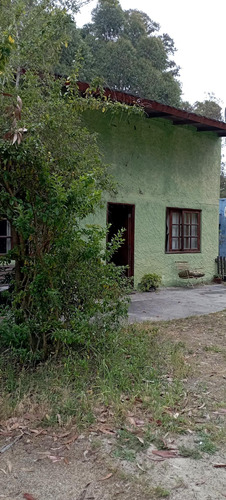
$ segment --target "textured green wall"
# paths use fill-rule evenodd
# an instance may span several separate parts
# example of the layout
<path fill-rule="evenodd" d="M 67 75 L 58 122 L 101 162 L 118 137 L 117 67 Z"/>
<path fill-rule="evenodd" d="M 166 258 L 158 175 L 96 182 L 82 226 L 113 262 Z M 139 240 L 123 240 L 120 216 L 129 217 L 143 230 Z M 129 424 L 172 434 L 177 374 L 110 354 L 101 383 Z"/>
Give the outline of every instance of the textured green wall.
<path fill-rule="evenodd" d="M 143 274 L 151 272 L 159 273 L 162 277 L 163 285 L 185 285 L 186 281 L 178 277 L 178 262 L 188 262 L 188 268 L 192 270 L 201 268 L 205 273 L 205 281 L 210 280 L 215 273 L 215 258 L 218 254 L 218 222 L 220 155 L 220 140 L 213 132 L 198 133 L 194 127 L 186 126 L 175 126 L 167 120 L 122 116 L 121 118 L 107 114 L 93 111 L 84 115 L 85 122 L 89 129 L 98 133 L 98 141 L 105 160 L 109 165 L 109 170 L 118 183 L 117 195 L 105 195 L 105 201 L 135 204 L 135 283 L 138 283 Z M 195 209 L 201 209 L 201 253 L 165 254 L 165 244 L 166 207 L 173 207 Z M 103 210 L 98 212 L 92 221 L 103 226 L 106 224 L 106 205 Z"/>

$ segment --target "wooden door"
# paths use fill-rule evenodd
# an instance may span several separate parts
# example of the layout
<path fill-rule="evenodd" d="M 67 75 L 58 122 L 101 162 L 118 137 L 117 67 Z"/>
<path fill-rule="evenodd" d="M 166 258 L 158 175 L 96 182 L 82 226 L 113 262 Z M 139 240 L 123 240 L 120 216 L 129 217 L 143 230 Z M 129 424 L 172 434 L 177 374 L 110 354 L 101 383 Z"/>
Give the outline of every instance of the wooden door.
<path fill-rule="evenodd" d="M 134 228 L 135 210 L 135 206 L 130 204 L 114 203 L 108 203 L 107 212 L 107 221 L 111 226 L 109 230 L 107 241 L 111 241 L 112 237 L 120 230 L 124 229 L 123 236 L 124 241 L 120 247 L 115 253 L 112 258 L 112 260 L 116 265 L 121 266 L 127 266 L 126 273 L 127 277 L 132 277 L 134 274 Z"/>

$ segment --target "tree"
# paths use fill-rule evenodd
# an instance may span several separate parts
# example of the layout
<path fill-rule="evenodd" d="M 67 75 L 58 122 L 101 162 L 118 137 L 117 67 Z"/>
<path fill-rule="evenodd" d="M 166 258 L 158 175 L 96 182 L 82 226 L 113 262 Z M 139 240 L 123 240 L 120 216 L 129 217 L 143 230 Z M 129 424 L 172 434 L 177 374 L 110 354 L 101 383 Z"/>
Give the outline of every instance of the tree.
<path fill-rule="evenodd" d="M 202 102 L 203 101 L 197 101 L 192 105 L 188 102 L 186 102 L 182 103 L 184 109 L 188 111 L 193 112 L 200 115 L 217 120 L 222 120 L 222 109 L 220 101 L 216 97 L 213 93 L 208 93 L 208 99 L 206 99 Z"/>
<path fill-rule="evenodd" d="M 101 40 L 109 41 L 110 40 L 117 40 L 123 30 L 124 15 L 119 3 L 118 0 L 99 0 L 97 6 L 92 13 L 93 25 L 90 25 L 90 29 L 94 31 L 93 32 L 94 36 Z"/>
<path fill-rule="evenodd" d="M 141 11 L 135 10 L 130 9 L 130 10 L 124 12 L 125 23 L 124 28 L 124 33 L 126 37 L 130 39 L 131 43 L 135 46 L 143 37 L 147 38 L 153 35 L 160 28 L 159 24 L 151 20 L 147 14 Z"/>
<path fill-rule="evenodd" d="M 32 2 L 28 0 L 3 0 L 0 5 L 1 33 L 2 38 L 1 43 L 6 39 L 13 40 L 13 50 L 11 50 L 10 58 L 5 71 L 4 78 L 13 78 L 15 70 L 17 75 L 17 86 L 20 76 L 20 72 L 30 69 L 43 72 L 52 70 L 54 62 L 58 57 L 63 45 L 67 45 L 70 34 L 69 28 L 71 19 L 64 9 L 60 7 L 60 3 L 56 2 L 57 6 L 50 0 L 39 0 Z"/>
<path fill-rule="evenodd" d="M 66 79 L 57 79 L 50 71 L 57 65 L 56 52 L 60 53 L 62 45 L 67 39 L 66 28 L 71 25 L 63 8 L 46 1 L 29 2 L 21 0 L 18 14 L 18 3 L 12 2 L 12 22 L 7 26 L 7 11 L 2 11 L 5 31 L 14 37 L 15 49 L 10 52 L 5 60 L 0 92 L 0 217 L 6 217 L 11 224 L 14 234 L 15 246 L 4 260 L 15 259 L 14 289 L 9 310 L 4 312 L 5 320 L 0 323 L 1 345 L 10 345 L 17 349 L 22 359 L 45 357 L 57 350 L 63 344 L 91 350 L 106 341 L 106 335 L 117 325 L 120 315 L 125 312 L 125 302 L 121 299 L 125 282 L 122 277 L 122 271 L 108 262 L 110 253 L 118 243 L 114 241 L 106 253 L 102 248 L 103 229 L 85 225 L 85 218 L 101 204 L 102 189 L 110 188 L 110 184 L 98 150 L 95 136 L 90 134 L 82 125 L 80 115 L 81 100 L 76 92 L 76 86 L 69 86 L 63 91 Z M 28 50 L 31 22 L 40 13 L 34 36 L 37 40 L 39 53 L 35 53 L 32 40 Z M 38 41 L 38 32 L 41 28 L 44 40 Z M 42 62 L 45 58 L 47 52 L 47 60 L 42 71 Z"/>
<path fill-rule="evenodd" d="M 67 48 L 63 49 L 60 65 L 57 71 L 70 75 L 75 65 L 79 66 L 79 76 L 81 80 L 89 81 L 96 76 L 102 77 L 104 85 L 120 90 L 130 92 L 148 98 L 159 100 L 164 103 L 179 106 L 181 90 L 177 78 L 179 69 L 172 59 L 175 49 L 173 40 L 167 34 L 159 35 L 159 25 L 143 12 L 136 10 L 123 11 L 118 0 L 100 0 L 92 13 L 92 22 L 86 25 L 79 31 L 74 24 L 72 29 L 73 34 Z"/>
<path fill-rule="evenodd" d="M 2 72 L 5 68 L 5 66 L 8 61 L 11 54 L 11 51 L 14 43 L 14 39 L 13 39 L 10 34 L 8 37 L 3 37 L 0 46 L 0 71 Z"/>
<path fill-rule="evenodd" d="M 193 111 L 197 114 L 210 118 L 217 120 L 222 120 L 222 111 L 221 107 L 218 103 L 213 100 L 206 100 L 203 102 L 196 101 L 193 106 Z"/>

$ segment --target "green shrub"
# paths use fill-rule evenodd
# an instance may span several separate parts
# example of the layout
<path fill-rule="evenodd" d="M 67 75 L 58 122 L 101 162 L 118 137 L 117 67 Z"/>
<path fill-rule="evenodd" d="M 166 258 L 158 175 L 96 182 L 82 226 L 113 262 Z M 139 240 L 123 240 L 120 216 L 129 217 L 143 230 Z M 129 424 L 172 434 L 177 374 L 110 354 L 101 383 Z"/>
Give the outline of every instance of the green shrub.
<path fill-rule="evenodd" d="M 15 244 L 6 257 L 0 257 L 0 262 L 15 261 L 15 273 L 9 300 L 3 304 L 5 310 L 1 314 L 0 349 L 12 348 L 22 362 L 31 359 L 46 359 L 66 346 L 78 351 L 97 351 L 102 343 L 107 343 L 109 333 L 117 330 L 121 318 L 127 311 L 127 289 L 128 281 L 123 275 L 123 270 L 111 263 L 111 255 L 122 241 L 120 232 L 105 251 L 102 246 L 106 238 L 106 231 L 94 225 L 86 224 L 87 218 L 102 206 L 102 190 L 112 190 L 112 181 L 99 153 L 96 136 L 89 133 L 82 123 L 78 98 L 74 92 L 62 93 L 62 87 L 65 83 L 46 74 L 33 74 L 27 71 L 20 89 L 20 95 L 15 102 L 13 97 L 7 100 L 0 98 L 0 217 L 6 217 L 12 227 Z M 16 141 L 7 140 L 6 131 L 11 138 L 15 127 L 21 129 L 25 123 L 27 132 L 22 141 L 20 135 Z M 11 95 L 11 85 L 6 90 Z"/>
<path fill-rule="evenodd" d="M 141 281 L 138 286 L 138 289 L 143 292 L 148 292 L 153 290 L 157 290 L 155 289 L 158 288 L 161 283 L 161 276 L 155 273 L 148 273 L 150 274 L 146 274 L 142 277 Z"/>
<path fill-rule="evenodd" d="M 18 357 L 21 362 L 28 362 L 45 358 L 67 346 L 74 350 L 81 352 L 99 352 L 112 334 L 119 328 L 121 318 L 127 314 L 129 284 L 123 273 L 123 268 L 116 267 L 113 263 L 104 261 L 105 254 L 101 251 L 101 233 L 97 239 L 97 233 L 93 227 L 85 242 L 76 238 L 66 248 L 62 247 L 52 255 L 46 255 L 42 262 L 42 267 L 36 266 L 36 273 L 25 292 L 13 293 L 13 307 L 2 308 L 2 319 L 0 323 L 0 349 L 11 348 L 14 355 Z M 20 305 L 27 294 L 30 299 L 30 305 L 29 314 L 25 314 Z"/>

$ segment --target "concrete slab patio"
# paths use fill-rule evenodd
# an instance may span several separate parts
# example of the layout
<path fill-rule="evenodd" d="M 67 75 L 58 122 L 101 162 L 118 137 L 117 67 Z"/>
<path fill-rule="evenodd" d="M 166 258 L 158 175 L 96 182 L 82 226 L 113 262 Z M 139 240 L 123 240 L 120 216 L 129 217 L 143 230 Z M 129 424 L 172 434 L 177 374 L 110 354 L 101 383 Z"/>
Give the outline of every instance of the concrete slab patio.
<path fill-rule="evenodd" d="M 222 284 L 212 284 L 191 288 L 169 288 L 161 289 L 155 292 L 145 293 L 135 293 L 131 295 L 131 302 L 129 310 L 129 322 L 131 323 L 135 322 L 152 321 L 168 320 L 189 317 L 187 316 L 203 315 L 220 311 L 226 308 L 226 285 Z"/>

